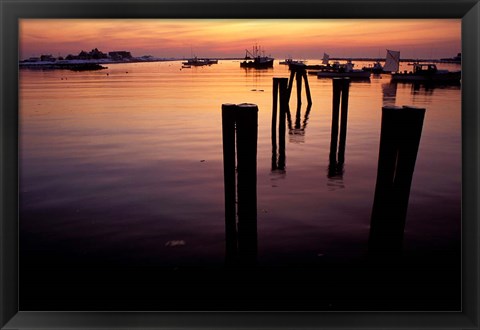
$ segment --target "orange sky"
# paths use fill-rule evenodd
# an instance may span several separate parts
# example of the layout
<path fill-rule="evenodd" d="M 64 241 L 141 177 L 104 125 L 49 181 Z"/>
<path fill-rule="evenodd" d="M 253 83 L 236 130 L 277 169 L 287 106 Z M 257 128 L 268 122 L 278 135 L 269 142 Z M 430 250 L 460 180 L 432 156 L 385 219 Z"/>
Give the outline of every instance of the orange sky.
<path fill-rule="evenodd" d="M 332 57 L 385 57 L 385 49 L 400 50 L 402 58 L 431 58 L 452 57 L 461 51 L 461 19 L 453 19 L 415 20 L 411 19 L 395 20 L 329 20 L 321 19 L 309 20 L 205 19 L 188 20 L 184 19 L 115 19 L 104 20 L 94 19 L 83 20 L 63 19 L 21 19 L 20 24 L 20 59 L 43 54 L 62 55 L 77 54 L 82 50 L 89 51 L 95 47 L 104 52 L 116 50 L 129 50 L 134 56 L 151 55 L 161 57 L 189 57 L 194 54 L 200 57 L 243 57 L 245 48 L 251 49 L 253 44 L 257 43 L 265 49 L 266 53 L 280 59 L 289 56 L 306 59 L 321 58 L 326 51 Z"/>

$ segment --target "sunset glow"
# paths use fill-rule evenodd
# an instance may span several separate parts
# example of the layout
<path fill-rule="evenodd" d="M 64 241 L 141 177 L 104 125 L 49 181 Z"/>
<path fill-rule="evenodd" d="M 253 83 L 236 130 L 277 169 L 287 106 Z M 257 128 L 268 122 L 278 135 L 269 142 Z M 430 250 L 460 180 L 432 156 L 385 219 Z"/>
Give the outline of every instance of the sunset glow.
<path fill-rule="evenodd" d="M 21 19 L 20 24 L 20 59 L 43 54 L 51 54 L 55 56 L 64 56 L 95 48 L 105 52 L 117 50 L 128 50 L 135 56 L 151 55 L 158 57 L 190 57 L 194 55 L 201 57 L 243 57 L 245 49 L 258 42 L 268 53 L 277 58 L 289 56 L 300 58 L 321 58 L 324 51 L 334 57 L 385 57 L 385 49 L 393 49 L 401 51 L 403 58 L 432 58 L 451 57 L 461 51 L 461 20 L 445 19 L 415 20 L 411 19 L 397 20 L 328 20 L 322 19 L 310 20 L 206 19 L 147 19 L 87 20 L 61 19 Z"/>

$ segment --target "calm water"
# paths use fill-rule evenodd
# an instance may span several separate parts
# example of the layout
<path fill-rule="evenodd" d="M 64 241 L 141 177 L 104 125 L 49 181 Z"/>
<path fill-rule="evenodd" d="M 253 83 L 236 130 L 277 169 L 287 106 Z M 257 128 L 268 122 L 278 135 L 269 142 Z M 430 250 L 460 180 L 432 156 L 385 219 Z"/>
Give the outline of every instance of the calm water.
<path fill-rule="evenodd" d="M 221 103 L 253 103 L 258 105 L 257 208 L 258 251 L 257 262 L 259 266 L 313 265 L 360 262 L 366 258 L 378 162 L 382 105 L 409 105 L 426 108 L 425 120 L 412 183 L 403 244 L 403 258 L 425 258 L 446 256 L 450 265 L 459 260 L 461 208 L 461 92 L 459 86 L 429 88 L 410 84 L 391 85 L 389 75 L 373 75 L 369 82 L 351 82 L 344 174 L 333 178 L 328 177 L 332 103 L 332 80 L 308 76 L 313 102 L 311 110 L 305 119 L 305 91 L 298 134 L 286 131 L 286 171 L 271 171 L 272 148 L 270 132 L 272 105 L 272 77 L 289 77 L 288 67 L 275 63 L 274 70 L 241 70 L 238 61 L 221 61 L 216 65 L 181 70 L 180 62 L 109 64 L 107 70 L 87 72 L 21 70 L 20 75 L 20 228 L 21 266 L 28 267 L 31 260 L 99 260 L 104 265 L 155 265 L 175 269 L 191 266 L 223 267 L 225 260 L 225 235 Z M 295 126 L 296 93 L 292 93 L 290 105 Z M 440 65 L 441 69 L 460 70 L 460 65 Z M 370 63 L 357 62 L 357 68 Z"/>

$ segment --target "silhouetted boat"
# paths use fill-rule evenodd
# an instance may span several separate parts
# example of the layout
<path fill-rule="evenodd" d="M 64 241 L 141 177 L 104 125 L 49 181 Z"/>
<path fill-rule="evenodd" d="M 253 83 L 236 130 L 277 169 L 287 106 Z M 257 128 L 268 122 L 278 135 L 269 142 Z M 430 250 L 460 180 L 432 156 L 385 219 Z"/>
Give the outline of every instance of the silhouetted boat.
<path fill-rule="evenodd" d="M 240 67 L 249 68 L 269 68 L 273 67 L 274 58 L 267 56 L 266 57 L 263 50 L 262 52 L 256 44 L 253 48 L 252 52 L 246 49 L 246 53 L 245 58 L 243 62 L 240 62 Z"/>
<path fill-rule="evenodd" d="M 400 51 L 395 51 L 389 50 L 387 49 L 386 59 L 385 62 L 385 66 L 382 66 L 379 61 L 376 62 L 372 65 L 365 67 L 362 68 L 362 70 L 367 71 L 374 73 L 386 73 L 397 72 L 399 68 L 400 55 Z"/>
<path fill-rule="evenodd" d="M 458 53 L 457 56 L 450 58 L 444 58 L 440 59 L 440 62 L 446 63 L 450 63 L 461 64 L 461 53 Z"/>
<path fill-rule="evenodd" d="M 436 65 L 432 63 L 412 63 L 413 69 L 411 72 L 406 70 L 403 72 L 392 73 L 391 81 L 404 82 L 415 82 L 438 83 L 459 83 L 461 79 L 461 71 L 438 70 Z"/>
<path fill-rule="evenodd" d="M 361 70 L 366 71 L 377 74 L 382 73 L 384 73 L 383 67 L 381 63 L 378 61 L 377 61 L 372 65 L 369 65 L 369 66 L 361 68 L 363 69 Z"/>
<path fill-rule="evenodd" d="M 327 78 L 344 77 L 348 77 L 354 79 L 367 79 L 370 77 L 371 73 L 367 71 L 353 69 L 354 64 L 349 61 L 343 65 L 335 61 L 333 65 L 327 64 L 329 65 L 324 66 L 318 71 L 316 73 L 318 78 Z"/>
<path fill-rule="evenodd" d="M 278 63 L 284 65 L 297 64 L 304 64 L 305 61 L 301 60 L 295 60 L 291 58 L 288 58 L 283 61 L 281 61 Z"/>
<path fill-rule="evenodd" d="M 218 60 L 205 59 L 200 59 L 195 56 L 194 58 L 190 59 L 189 58 L 186 62 L 182 62 L 183 65 L 198 66 L 202 66 L 206 65 L 217 64 L 218 62 Z"/>

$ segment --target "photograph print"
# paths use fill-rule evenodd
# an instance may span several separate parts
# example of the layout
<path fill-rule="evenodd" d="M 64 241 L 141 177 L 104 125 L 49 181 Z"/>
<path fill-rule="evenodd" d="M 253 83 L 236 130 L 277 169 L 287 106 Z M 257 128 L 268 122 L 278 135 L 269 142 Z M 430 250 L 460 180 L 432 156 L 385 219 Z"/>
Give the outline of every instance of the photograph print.
<path fill-rule="evenodd" d="M 29 311 L 461 311 L 461 200 L 462 178 L 461 19 L 19 19 L 19 310 Z"/>

